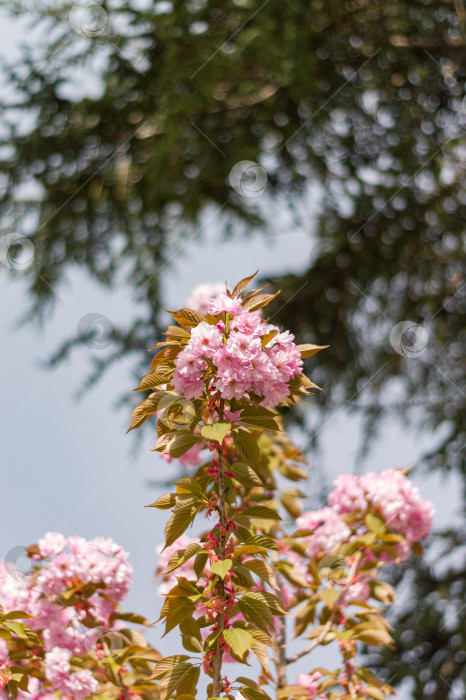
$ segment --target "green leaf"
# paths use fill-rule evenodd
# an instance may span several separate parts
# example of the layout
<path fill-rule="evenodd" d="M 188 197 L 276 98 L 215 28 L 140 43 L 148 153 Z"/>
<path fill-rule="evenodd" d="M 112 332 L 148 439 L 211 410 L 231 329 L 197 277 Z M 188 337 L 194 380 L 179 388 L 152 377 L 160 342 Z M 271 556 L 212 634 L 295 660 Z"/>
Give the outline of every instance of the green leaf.
<path fill-rule="evenodd" d="M 251 646 L 251 650 L 253 654 L 254 654 L 261 664 L 263 669 L 271 680 L 270 675 L 268 671 L 268 663 L 269 657 L 267 649 L 264 644 L 255 640 Z"/>
<path fill-rule="evenodd" d="M 245 594 L 249 599 L 253 599 L 260 602 L 265 604 L 272 612 L 275 615 L 286 615 L 286 611 L 283 609 L 281 601 L 277 597 L 272 594 L 265 591 L 252 591 Z"/>
<path fill-rule="evenodd" d="M 324 346 L 320 346 L 311 344 L 304 344 L 302 345 L 297 345 L 297 349 L 300 351 L 302 359 L 308 358 L 314 355 L 321 350 L 329 347 L 328 345 Z"/>
<path fill-rule="evenodd" d="M 254 405 L 250 405 L 250 406 L 243 408 L 239 421 L 242 424 L 249 426 L 276 431 L 280 429 L 280 428 L 276 420 L 277 416 L 273 412 L 266 408 Z"/>
<path fill-rule="evenodd" d="M 233 563 L 231 559 L 226 559 L 226 560 L 214 562 L 211 566 L 211 569 L 213 573 L 221 577 L 222 581 L 231 568 Z"/>
<path fill-rule="evenodd" d="M 259 486 L 263 485 L 263 482 L 253 469 L 247 464 L 243 462 L 233 462 L 229 468 L 236 474 L 235 479 L 241 484 L 250 487 L 255 486 Z"/>
<path fill-rule="evenodd" d="M 207 563 L 208 557 L 208 552 L 202 552 L 197 555 L 195 559 L 194 566 L 194 570 L 198 580 L 202 574 Z"/>
<path fill-rule="evenodd" d="M 147 398 L 138 404 L 133 410 L 131 418 L 130 426 L 127 433 L 136 428 L 140 427 L 149 415 L 151 415 L 157 412 L 159 404 L 162 399 L 166 400 L 174 395 L 179 396 L 173 391 L 160 390 L 153 393 Z"/>
<path fill-rule="evenodd" d="M 245 545 L 256 545 L 270 550 L 279 551 L 278 543 L 272 538 L 266 535 L 257 535 L 245 541 Z"/>
<path fill-rule="evenodd" d="M 167 608 L 168 613 L 166 616 L 164 636 L 188 617 L 192 615 L 196 607 L 196 603 L 186 598 L 179 597 L 177 598 L 173 598 L 167 599 L 168 603 Z"/>
<path fill-rule="evenodd" d="M 278 590 L 279 588 L 276 582 L 273 568 L 266 562 L 260 559 L 254 559 L 243 563 L 243 566 L 250 570 L 253 573 L 270 585 L 272 587 Z"/>
<path fill-rule="evenodd" d="M 0 615 L 0 617 L 4 620 L 8 620 L 29 619 L 34 617 L 28 613 L 21 610 L 15 610 L 5 613 L 4 615 Z"/>
<path fill-rule="evenodd" d="M 249 311 L 255 311 L 265 306 L 277 296 L 280 292 L 279 290 L 274 294 L 259 294 L 249 298 L 243 304 L 243 308 Z"/>
<path fill-rule="evenodd" d="M 176 505 L 176 495 L 172 493 L 168 494 L 164 494 L 159 497 L 155 502 L 144 507 L 155 507 L 159 509 L 170 509 Z"/>
<path fill-rule="evenodd" d="M 167 312 L 173 315 L 174 319 L 183 326 L 196 326 L 200 323 L 206 321 L 206 319 L 203 315 L 196 311 L 192 309 L 187 308 L 183 308 L 179 310 L 174 312 L 168 310 Z"/>
<path fill-rule="evenodd" d="M 190 493 L 197 494 L 203 496 L 205 499 L 205 495 L 199 483 L 194 479 L 187 476 L 183 476 L 177 483 L 177 494 Z"/>
<path fill-rule="evenodd" d="M 240 687 L 240 692 L 246 700 L 271 700 L 270 696 L 261 689 L 253 688 L 246 686 Z"/>
<path fill-rule="evenodd" d="M 203 645 L 199 622 L 192 617 L 187 617 L 180 625 L 180 629 L 182 636 L 182 642 L 185 649 L 195 653 L 203 651 Z"/>
<path fill-rule="evenodd" d="M 254 638 L 245 630 L 238 628 L 224 629 L 223 635 L 225 640 L 229 645 L 235 654 L 242 659 L 250 648 L 254 641 Z"/>
<path fill-rule="evenodd" d="M 277 512 L 270 508 L 265 506 L 252 506 L 242 511 L 241 515 L 255 518 L 264 519 L 282 520 L 282 519 Z"/>
<path fill-rule="evenodd" d="M 260 600 L 252 599 L 250 596 L 250 591 L 243 596 L 243 597 L 238 600 L 238 605 L 240 612 L 244 615 L 245 619 L 254 623 L 263 631 L 268 632 L 268 627 L 272 628 L 274 623 L 273 615 L 269 607 Z"/>
<path fill-rule="evenodd" d="M 198 510 L 196 506 L 189 505 L 176 510 L 168 521 L 165 527 L 165 545 L 164 549 L 174 543 L 177 538 L 181 536 L 193 521 Z"/>
<path fill-rule="evenodd" d="M 259 270 L 259 268 L 255 273 L 248 277 L 244 278 L 239 282 L 238 282 L 234 288 L 232 293 L 232 297 L 236 297 L 240 295 L 241 293 L 248 285 L 257 274 Z"/>
<path fill-rule="evenodd" d="M 202 441 L 199 436 L 189 432 L 184 432 L 179 431 L 172 433 L 168 433 L 169 439 L 162 451 L 169 454 L 177 459 L 183 455 L 194 445 Z"/>
<path fill-rule="evenodd" d="M 369 530 L 377 535 L 382 534 L 386 531 L 386 524 L 384 520 L 380 517 L 371 513 L 369 513 L 365 516 L 364 521 Z"/>
<path fill-rule="evenodd" d="M 325 603 L 331 607 L 337 601 L 340 596 L 340 592 L 335 589 L 325 589 L 319 592 L 320 597 Z"/>
<path fill-rule="evenodd" d="M 26 629 L 24 624 L 17 622 L 6 621 L 2 623 L 4 627 L 11 631 L 15 634 L 22 639 L 27 639 Z"/>
<path fill-rule="evenodd" d="M 234 556 L 236 557 L 241 555 L 258 553 L 261 552 L 267 552 L 266 548 L 258 545 L 252 544 L 245 544 L 241 545 L 234 550 Z"/>
<path fill-rule="evenodd" d="M 241 459 L 253 466 L 257 465 L 260 460 L 260 451 L 257 442 L 250 432 L 242 429 L 235 429 L 232 431 L 234 444 Z"/>
<path fill-rule="evenodd" d="M 160 696 L 161 700 L 171 697 L 175 689 L 179 689 L 184 688 L 187 682 L 189 688 L 192 684 L 192 681 L 197 680 L 199 673 L 199 669 L 186 662 L 183 662 L 169 670 L 164 676 L 160 685 Z"/>
<path fill-rule="evenodd" d="M 373 628 L 371 629 L 364 629 L 357 632 L 357 634 L 352 638 L 362 642 L 368 645 L 376 646 L 378 647 L 391 644 L 393 640 L 387 631 L 377 628 Z"/>
<path fill-rule="evenodd" d="M 217 442 L 221 444 L 227 434 L 231 428 L 231 423 L 227 422 L 220 422 L 210 425 L 206 425 L 201 428 L 201 435 L 207 440 Z"/>
<path fill-rule="evenodd" d="M 154 388 L 159 385 L 167 383 L 168 379 L 166 375 L 162 375 L 156 371 L 152 371 L 143 377 L 139 386 L 139 387 L 133 391 L 141 391 L 148 390 Z"/>
<path fill-rule="evenodd" d="M 167 568 L 164 573 L 166 574 L 170 573 L 186 562 L 191 558 L 200 552 L 204 552 L 202 545 L 195 543 L 190 543 L 185 549 L 174 553 L 170 558 Z"/>

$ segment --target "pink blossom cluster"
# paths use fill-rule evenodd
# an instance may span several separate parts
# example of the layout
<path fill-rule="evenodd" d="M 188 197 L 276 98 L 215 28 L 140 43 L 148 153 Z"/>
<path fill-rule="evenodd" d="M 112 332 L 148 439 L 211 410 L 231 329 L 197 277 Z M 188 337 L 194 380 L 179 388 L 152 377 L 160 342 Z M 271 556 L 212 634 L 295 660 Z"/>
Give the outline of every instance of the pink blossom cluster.
<path fill-rule="evenodd" d="M 318 681 L 322 678 L 322 674 L 318 671 L 311 674 L 302 673 L 298 675 L 295 683 L 308 691 L 310 700 L 312 700 L 315 698 L 321 698 L 325 700 L 326 696 L 322 694 L 319 695 L 317 685 Z"/>
<path fill-rule="evenodd" d="M 334 482 L 334 488 L 328 498 L 329 505 L 333 507 L 339 514 L 358 511 L 363 512 L 367 509 L 378 510 L 385 520 L 389 529 L 397 531 L 405 536 L 408 541 L 412 543 L 424 538 L 429 534 L 432 524 L 434 509 L 431 502 L 422 498 L 417 487 L 399 470 L 388 469 L 379 474 L 371 472 L 361 476 L 345 474 L 340 475 Z"/>
<path fill-rule="evenodd" d="M 38 541 L 39 554 L 33 555 L 39 565 L 32 575 L 26 576 L 19 574 L 10 564 L 0 562 L 2 584 L 0 588 L 0 604 L 5 611 L 22 610 L 33 616 L 26 623 L 40 633 L 48 652 L 45 659 L 46 676 L 55 690 L 59 690 L 73 698 L 84 698 L 95 693 L 95 683 L 89 671 L 81 670 L 70 674 L 70 658 L 90 652 L 103 632 L 116 626 L 110 622 L 110 617 L 129 590 L 132 568 L 127 561 L 128 554 L 109 538 L 97 537 L 89 541 L 79 536 L 64 537 L 61 533 L 50 532 Z M 87 584 L 95 584 L 96 590 L 86 600 L 85 604 L 65 607 L 57 601 L 57 596 L 75 587 L 82 587 Z M 81 623 L 89 613 L 101 625 L 90 629 Z M 43 692 L 36 692 L 34 678 L 29 692 L 18 697 L 46 697 Z M 0 661 L 8 663 L 8 648 L 3 644 L 0 650 Z"/>
<path fill-rule="evenodd" d="M 209 283 L 201 284 L 193 288 L 190 296 L 186 303 L 187 307 L 197 311 L 203 315 L 205 315 L 208 311 L 208 306 L 211 298 L 225 291 L 225 283 L 219 282 L 214 283 Z"/>
<path fill-rule="evenodd" d="M 70 650 L 58 647 L 54 647 L 51 651 L 46 653 L 45 658 L 45 674 L 47 679 L 55 690 L 59 690 L 77 700 L 81 700 L 90 696 L 96 693 L 98 689 L 98 683 L 90 670 L 86 669 L 71 672 L 71 668 L 70 661 L 72 654 Z"/>
<path fill-rule="evenodd" d="M 204 321 L 192 329 L 189 343 L 176 357 L 173 381 L 176 391 L 190 399 L 201 397 L 206 386 L 206 372 L 213 367 L 214 375 L 208 386 L 218 391 L 223 399 L 239 399 L 252 393 L 262 398 L 262 406 L 277 406 L 290 394 L 289 382 L 302 372 L 303 365 L 300 353 L 293 341 L 295 337 L 288 332 L 279 332 L 278 327 L 265 323 L 257 313 L 244 310 L 240 298 L 230 298 L 223 292 L 209 301 L 208 312 L 219 319 L 215 326 Z M 262 337 L 273 331 L 277 332 L 275 336 L 262 347 Z M 226 322 L 222 317 L 226 314 Z"/>
<path fill-rule="evenodd" d="M 312 534 L 305 536 L 307 547 L 307 553 L 310 557 L 314 557 L 320 552 L 331 552 L 344 542 L 349 540 L 352 532 L 340 517 L 336 509 L 329 507 L 325 507 L 316 511 L 307 511 L 297 518 L 297 526 L 299 530 L 312 531 Z"/>

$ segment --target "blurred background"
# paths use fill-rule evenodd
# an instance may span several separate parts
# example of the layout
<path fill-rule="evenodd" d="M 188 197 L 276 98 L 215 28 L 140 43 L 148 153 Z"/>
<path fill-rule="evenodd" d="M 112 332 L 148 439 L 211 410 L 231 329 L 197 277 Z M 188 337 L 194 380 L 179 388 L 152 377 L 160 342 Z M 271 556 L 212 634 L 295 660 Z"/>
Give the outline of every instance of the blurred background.
<path fill-rule="evenodd" d="M 270 313 L 274 322 L 291 329 L 302 341 L 331 346 L 309 362 L 308 373 L 324 390 L 303 405 L 289 426 L 296 441 L 309 452 L 308 507 L 318 507 L 336 474 L 412 466 L 415 483 L 436 506 L 435 531 L 427 546 L 425 562 L 411 560 L 391 577 L 400 590 L 400 602 L 391 613 L 397 647 L 370 658 L 373 668 L 407 700 L 460 700 L 466 696 L 465 375 L 466 272 L 464 251 L 466 128 L 464 0 L 401 1 L 270 0 L 78 1 L 30 1 L 0 3 L 2 65 L 0 71 L 0 286 L 3 302 L 0 373 L 4 395 L 0 411 L 2 474 L 0 556 L 36 541 L 47 530 L 112 537 L 130 552 L 135 572 L 128 608 L 155 621 L 161 607 L 153 577 L 165 514 L 143 509 L 173 477 L 172 468 L 150 449 L 155 441 L 153 424 L 139 438 L 124 434 L 135 399 L 129 392 L 149 365 L 149 354 L 168 318 L 164 309 L 183 306 L 195 284 L 227 280 L 231 284 L 260 268 L 259 277 L 282 291 Z M 160 632 L 154 629 L 150 641 L 160 645 Z M 314 664 L 330 664 L 323 651 Z"/>

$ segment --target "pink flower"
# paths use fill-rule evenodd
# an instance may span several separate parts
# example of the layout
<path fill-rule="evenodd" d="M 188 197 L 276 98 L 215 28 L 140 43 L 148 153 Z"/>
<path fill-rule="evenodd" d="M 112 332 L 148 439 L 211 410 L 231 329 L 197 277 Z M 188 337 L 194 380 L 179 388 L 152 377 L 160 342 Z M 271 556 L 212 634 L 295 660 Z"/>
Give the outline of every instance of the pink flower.
<path fill-rule="evenodd" d="M 98 688 L 98 683 L 89 669 L 79 670 L 74 673 L 70 673 L 70 664 L 71 652 L 67 649 L 63 649 L 55 646 L 51 651 L 46 653 L 45 658 L 45 674 L 47 679 L 51 684 L 55 690 L 70 694 L 74 699 L 79 700 L 89 697 L 97 692 Z"/>
<path fill-rule="evenodd" d="M 328 504 L 336 509 L 339 514 L 356 511 L 365 511 L 367 507 L 366 495 L 359 476 L 345 473 L 338 476 L 333 483 L 334 488 L 330 493 L 328 497 Z"/>
<path fill-rule="evenodd" d="M 347 526 L 341 519 L 336 510 L 332 508 L 326 507 L 316 511 L 307 511 L 297 518 L 297 525 L 300 530 L 309 530 L 313 531 L 311 535 L 304 536 L 307 544 L 307 553 L 310 557 L 314 557 L 320 552 L 330 553 L 344 542 L 349 540 L 351 532 Z"/>
<path fill-rule="evenodd" d="M 38 541 L 38 545 L 40 553 L 43 557 L 48 557 L 57 554 L 63 550 L 66 546 L 66 540 L 64 536 L 60 533 L 54 532 L 48 532 Z"/>
<path fill-rule="evenodd" d="M 195 327 L 191 332 L 191 337 L 186 349 L 179 354 L 185 353 L 188 348 L 196 355 L 208 358 L 212 358 L 216 351 L 223 347 L 223 335 L 219 329 L 216 326 L 212 326 L 205 322 L 202 322 Z"/>
<path fill-rule="evenodd" d="M 225 293 L 220 293 L 209 301 L 208 306 L 208 312 L 213 315 L 217 315 L 221 313 L 226 312 L 232 315 L 236 316 L 242 313 L 243 309 L 241 299 L 237 298 L 231 298 Z"/>
<path fill-rule="evenodd" d="M 318 692 L 317 683 L 323 675 L 317 671 L 312 674 L 307 674 L 303 673 L 298 675 L 296 680 L 296 684 L 308 690 L 310 698 L 317 698 Z M 319 698 L 325 698 L 325 695 L 320 695 Z"/>
<path fill-rule="evenodd" d="M 196 310 L 204 316 L 208 311 L 208 307 L 210 299 L 225 290 L 225 283 L 219 282 L 214 283 L 202 284 L 195 287 L 192 291 L 187 303 L 187 307 Z"/>

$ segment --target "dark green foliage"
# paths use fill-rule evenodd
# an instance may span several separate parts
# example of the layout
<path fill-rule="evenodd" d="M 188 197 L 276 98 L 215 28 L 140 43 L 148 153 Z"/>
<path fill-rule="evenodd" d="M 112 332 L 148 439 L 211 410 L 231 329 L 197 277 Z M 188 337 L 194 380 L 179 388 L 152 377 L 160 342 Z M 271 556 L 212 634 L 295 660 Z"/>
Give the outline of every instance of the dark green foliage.
<path fill-rule="evenodd" d="M 272 313 L 303 340 L 331 346 L 316 363 L 312 378 L 326 389 L 318 398 L 326 410 L 345 404 L 365 416 L 366 436 L 373 436 L 379 419 L 389 414 L 413 418 L 429 429 L 441 428 L 446 439 L 429 461 L 431 466 L 464 471 L 464 366 L 466 281 L 461 236 L 465 221 L 464 162 L 465 80 L 464 9 L 462 0 L 384 1 L 291 0 L 287 1 L 174 1 L 172 11 L 162 14 L 156 2 L 137 12 L 128 2 L 102 3 L 103 24 L 91 37 L 78 34 L 68 21 L 69 8 L 56 3 L 34 5 L 33 25 L 41 12 L 45 45 L 26 48 L 23 65 L 6 70 L 8 79 L 17 85 L 13 104 L 4 110 L 4 123 L 10 127 L 2 143 L 0 211 L 4 232 L 22 231 L 26 221 L 36 220 L 34 263 L 27 272 L 34 315 L 53 301 L 53 289 L 77 265 L 108 286 L 126 277 L 141 311 L 131 328 L 112 328 L 113 345 L 96 368 L 95 377 L 123 353 L 133 353 L 145 364 L 146 348 L 152 345 L 161 303 L 160 274 L 175 249 L 202 224 L 202 214 L 218 212 L 219 227 L 228 232 L 268 226 L 268 197 L 289 197 L 291 217 L 314 238 L 307 272 L 272 280 L 283 291 Z M 404 618 L 416 636 L 412 649 L 428 634 L 436 614 L 431 597 L 440 585 L 425 568 L 414 573 L 421 608 Z M 229 184 L 230 170 L 241 160 L 257 161 L 267 169 L 267 192 L 259 199 L 240 196 Z M 420 331 L 406 332 L 396 353 L 389 341 L 393 327 L 404 320 L 422 325 L 428 336 L 426 350 L 408 358 Z M 438 673 L 452 642 L 447 633 L 425 648 L 425 664 Z M 308 200 L 310 184 L 318 194 L 318 227 L 299 218 L 300 202 Z M 82 98 L 65 90 L 71 75 L 87 75 L 96 96 Z M 418 679 L 417 667 L 394 654 L 386 662 L 401 677 L 407 673 Z M 35 180 L 41 187 L 41 199 L 19 198 L 18 188 Z M 18 109 L 35 117 L 28 133 L 18 129 Z M 448 683 L 461 673 L 464 657 L 449 666 Z M 58 361 L 83 339 L 73 338 L 54 358 Z M 22 14 L 27 3 L 8 3 L 9 10 Z M 447 687 L 431 698 L 450 696 Z M 459 608 L 465 595 L 458 589 Z"/>

